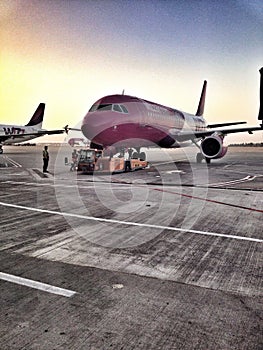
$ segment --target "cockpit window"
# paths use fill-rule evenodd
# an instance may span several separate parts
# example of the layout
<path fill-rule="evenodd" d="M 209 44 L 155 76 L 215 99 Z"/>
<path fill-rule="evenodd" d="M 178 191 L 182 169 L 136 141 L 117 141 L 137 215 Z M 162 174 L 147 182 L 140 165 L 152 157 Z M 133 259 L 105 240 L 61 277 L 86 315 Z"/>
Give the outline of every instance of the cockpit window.
<path fill-rule="evenodd" d="M 110 110 L 112 110 L 112 104 L 100 104 L 97 109 Z"/>
<path fill-rule="evenodd" d="M 93 112 L 100 109 L 105 110 L 112 110 L 112 104 L 95 104 L 90 108 L 89 112 Z"/>
<path fill-rule="evenodd" d="M 116 104 L 113 105 L 113 110 L 119 112 L 123 113 L 122 112 L 122 110 L 120 106 Z"/>
<path fill-rule="evenodd" d="M 113 106 L 113 110 L 117 112 L 124 113 L 128 114 L 128 111 L 124 105 L 114 104 Z"/>
<path fill-rule="evenodd" d="M 127 109 L 124 105 L 116 104 L 108 104 L 102 103 L 100 104 L 96 103 L 90 108 L 89 112 L 95 112 L 97 110 L 112 110 L 116 112 L 128 114 L 128 110 Z"/>
<path fill-rule="evenodd" d="M 120 105 L 120 106 L 123 111 L 123 112 L 128 114 L 128 110 L 127 109 L 124 105 Z"/>
<path fill-rule="evenodd" d="M 96 104 L 92 105 L 92 106 L 89 111 L 89 112 L 93 112 L 97 110 L 98 108 L 98 104 Z"/>

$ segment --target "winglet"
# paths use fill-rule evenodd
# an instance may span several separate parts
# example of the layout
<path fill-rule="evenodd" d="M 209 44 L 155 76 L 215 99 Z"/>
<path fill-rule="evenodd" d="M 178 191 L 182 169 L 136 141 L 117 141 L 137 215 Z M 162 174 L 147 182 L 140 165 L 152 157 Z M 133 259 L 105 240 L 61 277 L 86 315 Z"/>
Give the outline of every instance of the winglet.
<path fill-rule="evenodd" d="M 261 126 L 263 129 L 263 66 L 259 71 L 261 75 L 260 80 L 260 102 L 259 111 L 258 120 L 261 120 L 262 121 Z"/>
<path fill-rule="evenodd" d="M 198 108 L 196 114 L 196 116 L 203 116 L 204 111 L 205 101 L 206 93 L 207 81 L 205 80 L 203 84 L 202 92 L 200 98 Z"/>
<path fill-rule="evenodd" d="M 44 115 L 45 107 L 45 103 L 40 103 L 30 120 L 29 123 L 24 126 L 35 126 L 41 124 L 42 124 Z"/>

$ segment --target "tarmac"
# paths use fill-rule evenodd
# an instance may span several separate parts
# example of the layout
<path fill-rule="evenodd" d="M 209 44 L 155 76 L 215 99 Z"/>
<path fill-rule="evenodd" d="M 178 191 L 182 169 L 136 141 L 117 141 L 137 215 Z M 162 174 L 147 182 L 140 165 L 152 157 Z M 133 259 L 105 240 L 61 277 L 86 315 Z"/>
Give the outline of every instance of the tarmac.
<path fill-rule="evenodd" d="M 195 162 L 196 148 L 177 150 L 146 149 L 150 167 L 130 173 L 114 174 L 95 173 L 88 175 L 71 172 L 65 160 L 70 160 L 72 148 L 66 147 L 50 146 L 49 173 L 42 174 L 42 146 L 28 147 L 4 146 L 4 154 L 0 156 L 0 264 L 1 308 L 0 321 L 0 348 L 4 350 L 59 349 L 192 349 L 210 350 L 219 349 L 263 349 L 262 275 L 263 213 L 263 148 L 231 147 L 225 157 L 207 164 Z"/>

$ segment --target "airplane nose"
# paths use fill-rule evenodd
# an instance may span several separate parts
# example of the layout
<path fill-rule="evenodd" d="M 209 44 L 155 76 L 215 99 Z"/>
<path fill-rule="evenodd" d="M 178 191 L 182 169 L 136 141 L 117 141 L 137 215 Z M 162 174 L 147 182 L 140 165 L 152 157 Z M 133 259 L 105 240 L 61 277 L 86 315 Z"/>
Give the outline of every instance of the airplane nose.
<path fill-rule="evenodd" d="M 96 118 L 96 113 L 89 112 L 84 118 L 82 124 L 81 129 L 85 137 L 91 140 L 98 134 L 99 126 L 99 121 L 97 117 Z"/>
<path fill-rule="evenodd" d="M 104 115 L 103 116 L 104 112 L 89 112 L 84 118 L 82 124 L 81 129 L 85 137 L 89 139 L 90 140 L 94 140 L 99 135 L 107 130 L 111 129 L 112 127 L 113 129 L 116 124 L 116 120 L 109 115 L 110 114 Z"/>

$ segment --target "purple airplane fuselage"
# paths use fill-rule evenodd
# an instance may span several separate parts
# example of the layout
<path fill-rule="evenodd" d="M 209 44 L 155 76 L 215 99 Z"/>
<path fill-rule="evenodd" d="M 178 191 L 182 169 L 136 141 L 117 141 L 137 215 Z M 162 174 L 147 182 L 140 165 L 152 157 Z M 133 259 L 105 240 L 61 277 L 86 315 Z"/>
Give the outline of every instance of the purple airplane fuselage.
<path fill-rule="evenodd" d="M 84 118 L 81 129 L 84 135 L 94 143 L 105 148 L 115 145 L 119 147 L 146 147 L 154 144 L 163 147 L 176 147 L 177 141 L 181 141 L 179 135 L 181 131 L 185 129 L 195 131 L 205 130 L 206 127 L 204 117 L 192 115 L 155 103 L 135 97 L 124 95 L 111 95 L 99 99 L 91 108 Z"/>

